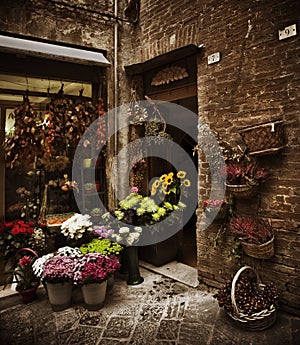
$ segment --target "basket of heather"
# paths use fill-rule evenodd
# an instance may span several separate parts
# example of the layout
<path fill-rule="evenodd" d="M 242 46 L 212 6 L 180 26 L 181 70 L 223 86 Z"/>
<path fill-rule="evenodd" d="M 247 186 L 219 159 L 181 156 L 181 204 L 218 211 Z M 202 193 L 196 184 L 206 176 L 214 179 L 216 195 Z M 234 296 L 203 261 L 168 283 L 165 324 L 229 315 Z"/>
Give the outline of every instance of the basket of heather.
<path fill-rule="evenodd" d="M 274 255 L 274 237 L 271 225 L 269 223 L 266 219 L 255 217 L 247 216 L 242 217 L 232 217 L 229 224 L 229 228 L 242 244 L 243 250 L 247 255 L 255 258 L 262 259 L 268 259 Z"/>

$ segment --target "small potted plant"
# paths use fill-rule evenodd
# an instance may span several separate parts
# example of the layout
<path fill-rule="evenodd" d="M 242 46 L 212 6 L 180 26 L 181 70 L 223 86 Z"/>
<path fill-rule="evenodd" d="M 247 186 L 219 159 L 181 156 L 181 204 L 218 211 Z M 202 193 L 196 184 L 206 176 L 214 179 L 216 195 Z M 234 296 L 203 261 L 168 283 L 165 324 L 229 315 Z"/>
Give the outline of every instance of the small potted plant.
<path fill-rule="evenodd" d="M 60 255 L 56 255 L 58 256 L 53 256 L 46 260 L 43 266 L 42 280 L 45 284 L 52 310 L 57 311 L 63 310 L 67 308 L 71 305 L 73 285 L 74 270 L 75 262 L 75 258 L 70 256 Z"/>
<path fill-rule="evenodd" d="M 246 216 L 241 217 L 235 217 L 231 218 L 229 224 L 229 228 L 238 239 L 241 243 L 244 251 L 247 255 L 257 258 L 262 259 L 267 259 L 274 255 L 274 242 L 273 244 L 274 237 L 271 225 L 269 223 L 266 219 L 256 217 Z"/>
<path fill-rule="evenodd" d="M 93 192 L 93 188 L 96 192 L 96 188 L 95 184 L 91 183 L 92 182 L 88 182 L 84 184 L 84 191 L 87 193 L 91 193 Z"/>
<path fill-rule="evenodd" d="M 254 196 L 257 193 L 259 184 L 264 181 L 268 175 L 267 171 L 263 168 L 259 167 L 257 163 L 253 162 L 244 159 L 240 161 L 230 161 L 226 163 L 227 182 L 226 185 L 227 188 L 233 196 L 242 198 L 246 198 Z"/>
<path fill-rule="evenodd" d="M 225 200 L 208 199 L 203 202 L 203 206 L 205 213 L 206 217 L 215 219 L 216 220 L 223 220 L 227 218 L 229 214 L 229 203 Z"/>
<path fill-rule="evenodd" d="M 36 291 L 39 285 L 39 279 L 35 274 L 33 269 L 33 265 L 38 256 L 36 252 L 29 248 L 21 248 L 16 254 L 15 258 L 17 262 L 16 268 L 13 269 L 6 282 L 5 286 L 10 283 L 16 284 L 16 290 L 22 295 L 22 299 L 24 303 L 28 303 L 33 301 L 36 296 Z M 25 251 L 28 254 L 24 255 Z"/>
<path fill-rule="evenodd" d="M 77 258 L 74 270 L 74 282 L 82 286 L 82 292 L 84 301 L 87 309 L 90 310 L 97 310 L 103 307 L 105 300 L 107 284 L 107 280 L 110 275 L 114 274 L 115 271 L 121 267 L 120 262 L 116 256 L 109 256 L 103 255 L 99 253 L 88 253 Z"/>

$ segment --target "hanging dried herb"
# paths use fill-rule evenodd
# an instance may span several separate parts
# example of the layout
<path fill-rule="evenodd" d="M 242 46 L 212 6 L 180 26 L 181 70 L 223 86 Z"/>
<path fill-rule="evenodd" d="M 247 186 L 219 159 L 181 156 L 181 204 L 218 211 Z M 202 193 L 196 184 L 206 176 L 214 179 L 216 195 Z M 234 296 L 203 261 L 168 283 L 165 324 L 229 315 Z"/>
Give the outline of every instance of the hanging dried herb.
<path fill-rule="evenodd" d="M 36 157 L 41 153 L 41 129 L 37 123 L 37 113 L 32 107 L 32 106 L 27 95 L 23 97 L 23 103 L 15 109 L 11 117 L 15 120 L 13 133 L 7 135 L 3 144 L 5 155 L 6 167 L 11 168 L 20 167 L 23 165 L 30 167 L 35 161 Z"/>

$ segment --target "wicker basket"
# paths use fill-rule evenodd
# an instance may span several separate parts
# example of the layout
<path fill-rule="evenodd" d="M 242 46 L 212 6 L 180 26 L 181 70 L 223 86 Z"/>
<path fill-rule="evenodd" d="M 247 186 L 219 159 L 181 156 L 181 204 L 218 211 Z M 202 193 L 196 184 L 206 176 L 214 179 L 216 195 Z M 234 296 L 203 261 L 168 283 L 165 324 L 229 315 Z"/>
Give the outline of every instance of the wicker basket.
<path fill-rule="evenodd" d="M 250 270 L 255 273 L 258 283 L 259 288 L 263 289 L 265 285 L 261 283 L 260 279 L 257 273 L 249 266 L 244 266 L 238 270 L 232 281 L 231 292 L 231 301 L 234 309 L 234 313 L 227 313 L 239 326 L 252 331 L 258 331 L 263 330 L 268 328 L 275 322 L 277 315 L 276 307 L 273 304 L 269 309 L 265 309 L 259 312 L 249 315 L 241 313 L 238 308 L 235 297 L 235 290 L 236 284 L 242 272 L 246 270 Z"/>
<path fill-rule="evenodd" d="M 274 255 L 274 237 L 272 237 L 269 241 L 259 245 L 257 244 L 251 244 L 243 242 L 242 241 L 242 246 L 245 253 L 249 256 L 260 259 L 268 259 Z"/>
<path fill-rule="evenodd" d="M 258 193 L 258 189 L 259 185 L 246 185 L 248 184 L 242 185 L 235 185 L 227 184 L 226 182 L 226 187 L 229 192 L 235 197 L 240 198 L 249 198 L 254 196 Z"/>
<path fill-rule="evenodd" d="M 240 133 L 249 150 L 249 155 L 263 155 L 275 153 L 282 149 L 284 146 L 284 132 L 283 123 L 282 119 L 277 121 L 262 124 L 241 129 L 239 129 L 239 133 Z"/>

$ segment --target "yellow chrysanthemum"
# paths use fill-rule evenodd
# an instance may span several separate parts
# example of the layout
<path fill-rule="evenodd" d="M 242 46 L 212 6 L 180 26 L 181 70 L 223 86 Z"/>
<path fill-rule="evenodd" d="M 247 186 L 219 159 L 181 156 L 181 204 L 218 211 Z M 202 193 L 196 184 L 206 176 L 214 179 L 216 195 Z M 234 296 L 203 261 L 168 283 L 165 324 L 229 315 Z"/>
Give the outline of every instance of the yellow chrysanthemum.
<path fill-rule="evenodd" d="M 178 171 L 177 176 L 177 177 L 181 179 L 181 178 L 185 178 L 186 174 L 186 172 L 184 171 Z"/>
<path fill-rule="evenodd" d="M 191 186 L 191 183 L 189 179 L 185 179 L 183 182 L 184 186 L 189 187 Z"/>

